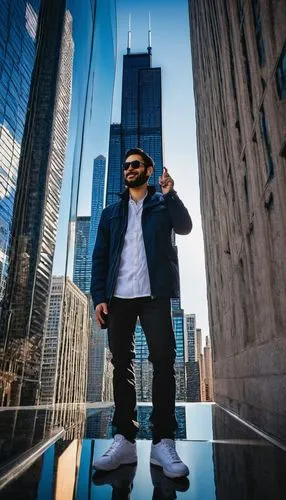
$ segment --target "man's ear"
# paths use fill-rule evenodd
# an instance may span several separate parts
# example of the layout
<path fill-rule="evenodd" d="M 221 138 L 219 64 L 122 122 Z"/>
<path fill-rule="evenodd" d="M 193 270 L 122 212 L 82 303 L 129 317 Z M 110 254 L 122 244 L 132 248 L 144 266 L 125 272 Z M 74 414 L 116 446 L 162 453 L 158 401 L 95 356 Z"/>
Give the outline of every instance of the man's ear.
<path fill-rule="evenodd" d="M 147 174 L 149 178 L 150 178 L 153 172 L 153 167 L 152 166 L 148 166 L 147 169 Z"/>

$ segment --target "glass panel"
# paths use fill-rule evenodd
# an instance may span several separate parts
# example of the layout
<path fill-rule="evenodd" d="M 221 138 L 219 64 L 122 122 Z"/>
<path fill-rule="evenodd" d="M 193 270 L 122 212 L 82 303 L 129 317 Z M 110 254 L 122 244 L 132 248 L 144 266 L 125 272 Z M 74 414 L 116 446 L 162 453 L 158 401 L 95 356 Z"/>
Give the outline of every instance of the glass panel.
<path fill-rule="evenodd" d="M 0 90 L 1 113 L 0 132 L 0 222 L 1 378 L 0 399 L 3 406 L 13 406 L 85 401 L 87 380 L 86 373 L 89 329 L 89 299 L 72 283 L 75 216 L 90 207 L 91 192 L 90 188 L 94 159 L 107 148 L 115 68 L 115 1 L 100 0 L 87 2 L 84 9 L 80 0 L 43 0 L 19 1 L 7 0 L 1 7 L 0 27 L 1 37 Z M 58 410 L 56 420 L 59 426 L 62 422 L 63 412 Z M 80 174 L 82 179 L 81 190 L 79 186 Z"/>

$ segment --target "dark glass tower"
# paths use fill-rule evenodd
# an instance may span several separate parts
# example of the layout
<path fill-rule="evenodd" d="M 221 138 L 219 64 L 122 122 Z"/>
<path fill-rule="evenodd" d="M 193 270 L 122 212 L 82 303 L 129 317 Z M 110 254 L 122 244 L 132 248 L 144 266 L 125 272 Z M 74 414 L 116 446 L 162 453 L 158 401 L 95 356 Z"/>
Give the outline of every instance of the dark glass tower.
<path fill-rule="evenodd" d="M 161 68 L 151 68 L 152 63 L 151 48 L 148 52 L 135 54 L 128 53 L 123 56 L 123 70 L 121 116 L 121 124 L 112 124 L 110 130 L 110 139 L 108 165 L 108 176 L 106 205 L 118 201 L 118 193 L 124 189 L 124 180 L 121 166 L 124 160 L 126 151 L 131 148 L 139 147 L 146 151 L 155 161 L 154 173 L 149 183 L 155 185 L 159 188 L 158 179 L 162 172 L 163 164 L 162 141 L 162 115 L 161 92 Z"/>

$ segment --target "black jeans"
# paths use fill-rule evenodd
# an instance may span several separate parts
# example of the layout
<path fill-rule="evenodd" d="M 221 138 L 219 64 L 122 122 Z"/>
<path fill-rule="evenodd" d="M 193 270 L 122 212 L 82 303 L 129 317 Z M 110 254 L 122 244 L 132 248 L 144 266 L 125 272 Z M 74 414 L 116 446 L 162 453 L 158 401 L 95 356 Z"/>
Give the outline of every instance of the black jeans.
<path fill-rule="evenodd" d="M 152 401 L 153 407 L 150 419 L 152 426 L 153 439 L 159 439 L 165 437 L 174 438 L 177 423 L 175 415 L 175 401 L 176 385 L 174 364 L 176 353 L 176 344 L 172 324 L 170 298 L 155 298 L 147 297 L 131 299 L 122 299 L 113 297 L 108 312 L 108 335 L 109 345 L 112 355 L 112 363 L 114 367 L 113 378 L 113 383 L 115 410 L 112 423 L 114 430 L 113 434 L 120 433 L 128 439 L 134 439 L 138 430 L 136 402 L 136 388 L 134 364 L 135 354 L 135 329 L 137 317 L 139 317 L 147 342 L 149 350 L 149 359 L 153 365 Z"/>

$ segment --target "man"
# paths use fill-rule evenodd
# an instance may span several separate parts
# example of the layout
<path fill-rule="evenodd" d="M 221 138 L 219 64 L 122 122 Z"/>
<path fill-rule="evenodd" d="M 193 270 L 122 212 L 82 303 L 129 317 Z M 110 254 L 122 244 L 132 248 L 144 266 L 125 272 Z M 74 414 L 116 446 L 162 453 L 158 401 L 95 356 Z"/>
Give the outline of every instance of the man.
<path fill-rule="evenodd" d="M 170 477 L 181 477 L 190 474 L 187 466 L 180 460 L 175 448 L 175 433 L 177 426 L 175 414 L 175 392 L 176 388 L 174 365 L 176 353 L 175 337 L 172 326 L 170 298 L 179 296 L 179 277 L 177 255 L 171 240 L 172 229 L 179 234 L 188 234 L 192 228 L 192 222 L 187 210 L 174 189 L 174 182 L 165 167 L 159 182 L 163 193 L 156 192 L 154 187 L 148 186 L 148 180 L 153 173 L 154 161 L 143 150 L 135 148 L 127 151 L 123 167 L 126 189 L 120 196 L 122 200 L 105 208 L 102 213 L 93 255 L 91 287 L 91 294 L 94 302 L 96 319 L 102 326 L 107 314 L 108 338 L 114 367 L 113 382 L 115 409 L 113 420 L 113 429 L 114 441 L 105 454 L 94 462 L 94 468 L 104 470 L 112 470 L 123 464 L 137 462 L 136 444 L 135 439 L 138 429 L 136 405 L 136 390 L 134 366 L 133 361 L 135 357 L 134 336 L 136 321 L 139 317 L 149 347 L 149 359 L 153 364 L 153 374 L 152 397 L 153 409 L 151 417 L 153 439 L 151 449 L 151 463 L 162 466 L 164 474 Z"/>

